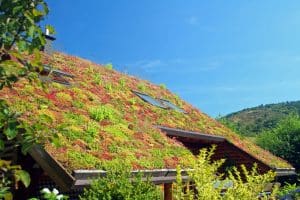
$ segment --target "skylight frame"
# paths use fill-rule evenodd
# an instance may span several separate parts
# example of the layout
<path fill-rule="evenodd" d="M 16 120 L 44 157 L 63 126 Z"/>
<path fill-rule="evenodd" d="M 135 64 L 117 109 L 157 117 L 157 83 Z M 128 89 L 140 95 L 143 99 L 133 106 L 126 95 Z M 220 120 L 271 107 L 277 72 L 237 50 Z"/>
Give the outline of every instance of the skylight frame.
<path fill-rule="evenodd" d="M 137 91 L 133 90 L 131 91 L 144 101 L 154 106 L 159 107 L 165 109 L 169 108 L 163 104 L 159 99 L 156 99 L 145 93 L 144 93 Z"/>
<path fill-rule="evenodd" d="M 56 75 L 59 76 L 63 76 L 71 78 L 74 78 L 74 75 L 71 74 L 63 71 L 61 70 L 55 69 L 50 66 L 46 65 L 43 66 L 43 71 L 45 71 L 51 74 L 51 73 Z"/>
<path fill-rule="evenodd" d="M 41 71 L 39 76 L 41 81 L 46 82 L 55 82 L 63 85 L 70 86 L 72 85 L 69 80 L 65 79 L 68 78 L 74 78 L 75 76 L 69 73 L 62 71 L 63 70 L 53 69 L 51 66 L 47 65 L 43 65 L 43 70 Z"/>
<path fill-rule="evenodd" d="M 170 101 L 166 99 L 159 99 L 160 102 L 162 102 L 162 104 L 166 106 L 166 107 L 177 111 L 182 113 L 186 113 L 186 111 L 185 111 L 181 108 L 174 104 Z"/>

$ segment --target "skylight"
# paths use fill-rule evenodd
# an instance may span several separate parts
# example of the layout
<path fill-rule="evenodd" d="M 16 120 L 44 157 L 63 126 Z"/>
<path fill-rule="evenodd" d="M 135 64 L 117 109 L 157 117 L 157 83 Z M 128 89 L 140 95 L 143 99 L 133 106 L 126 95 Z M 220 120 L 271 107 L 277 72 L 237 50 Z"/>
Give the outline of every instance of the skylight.
<path fill-rule="evenodd" d="M 160 99 L 160 100 L 164 106 L 165 105 L 167 107 L 175 110 L 182 113 L 185 113 L 185 111 L 172 103 L 169 101 L 164 99 Z"/>
<path fill-rule="evenodd" d="M 58 76 L 59 74 L 59 76 L 63 76 L 73 78 L 75 77 L 73 75 L 63 71 L 57 69 L 53 69 L 52 67 L 45 65 L 44 66 L 43 71 L 54 74 Z"/>
<path fill-rule="evenodd" d="M 164 105 L 161 101 L 157 100 L 150 96 L 146 94 L 135 91 L 131 91 L 134 93 L 138 96 L 143 100 L 146 102 L 147 102 L 155 106 L 162 108 L 166 108 L 168 107 Z"/>
<path fill-rule="evenodd" d="M 44 71 L 40 72 L 40 79 L 44 82 L 51 82 L 51 81 L 65 85 L 71 85 L 71 83 L 66 79 L 69 78 L 74 78 L 74 76 L 73 75 L 63 71 L 57 69 L 53 69 L 51 66 L 45 65 L 44 64 L 43 70 Z"/>
<path fill-rule="evenodd" d="M 168 100 L 164 99 L 156 99 L 152 97 L 147 94 L 132 90 L 132 92 L 136 94 L 138 96 L 143 100 L 155 106 L 166 109 L 172 109 L 182 113 L 186 113 L 185 111 L 172 103 Z"/>

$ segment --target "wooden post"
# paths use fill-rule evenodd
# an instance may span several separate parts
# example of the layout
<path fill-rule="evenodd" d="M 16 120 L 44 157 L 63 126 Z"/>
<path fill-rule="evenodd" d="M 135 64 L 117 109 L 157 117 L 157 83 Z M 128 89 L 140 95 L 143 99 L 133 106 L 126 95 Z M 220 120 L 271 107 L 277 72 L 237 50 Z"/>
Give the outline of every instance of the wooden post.
<path fill-rule="evenodd" d="M 165 183 L 164 186 L 164 200 L 172 200 L 173 199 L 172 196 L 172 183 Z"/>

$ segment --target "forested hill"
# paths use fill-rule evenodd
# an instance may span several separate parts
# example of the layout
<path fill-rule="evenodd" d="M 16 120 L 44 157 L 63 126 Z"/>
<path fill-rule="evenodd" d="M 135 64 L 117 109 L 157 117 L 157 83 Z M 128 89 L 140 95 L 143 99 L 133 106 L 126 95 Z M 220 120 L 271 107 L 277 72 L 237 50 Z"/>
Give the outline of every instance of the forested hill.
<path fill-rule="evenodd" d="M 253 136 L 261 132 L 275 127 L 279 121 L 285 118 L 289 115 L 300 114 L 300 101 L 295 101 L 291 102 L 287 102 L 283 103 L 271 104 L 261 105 L 256 107 L 244 109 L 240 111 L 232 113 L 218 119 L 220 121 L 233 129 L 243 135 L 249 136 Z"/>

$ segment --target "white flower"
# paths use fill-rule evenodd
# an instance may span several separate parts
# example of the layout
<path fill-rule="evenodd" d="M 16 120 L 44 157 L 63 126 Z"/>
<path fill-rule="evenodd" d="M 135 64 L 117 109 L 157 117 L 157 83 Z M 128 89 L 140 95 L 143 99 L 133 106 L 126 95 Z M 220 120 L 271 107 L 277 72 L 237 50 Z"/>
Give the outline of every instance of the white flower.
<path fill-rule="evenodd" d="M 59 193 L 59 192 L 55 187 L 52 192 L 53 194 L 58 195 Z"/>
<path fill-rule="evenodd" d="M 59 200 L 63 199 L 64 196 L 61 194 L 59 195 L 58 196 L 57 194 L 56 199 Z"/>
<path fill-rule="evenodd" d="M 41 192 L 47 194 L 52 192 L 47 188 L 43 188 L 41 191 Z"/>

